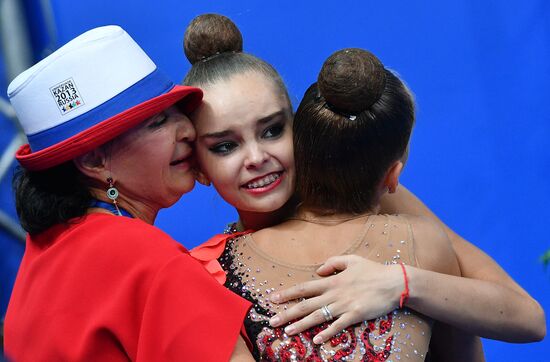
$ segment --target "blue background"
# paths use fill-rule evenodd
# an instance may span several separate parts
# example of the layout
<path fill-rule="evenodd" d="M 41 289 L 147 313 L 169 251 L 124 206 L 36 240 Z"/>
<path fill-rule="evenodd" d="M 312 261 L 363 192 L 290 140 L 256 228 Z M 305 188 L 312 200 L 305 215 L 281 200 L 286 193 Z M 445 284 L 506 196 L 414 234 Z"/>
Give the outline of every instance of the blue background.
<path fill-rule="evenodd" d="M 173 80 L 180 81 L 189 68 L 181 47 L 185 27 L 194 16 L 207 12 L 221 13 L 233 19 L 243 33 L 245 50 L 261 57 L 274 65 L 286 81 L 295 106 L 309 84 L 314 80 L 323 60 L 335 50 L 345 47 L 363 47 L 377 54 L 385 65 L 398 71 L 415 93 L 418 109 L 409 162 L 401 180 L 455 230 L 487 252 L 547 310 L 550 306 L 550 271 L 544 268 L 539 258 L 550 246 L 549 225 L 550 131 L 550 106 L 548 87 L 550 83 L 550 1 L 486 1 L 466 0 L 458 2 L 419 1 L 324 1 L 308 2 L 286 1 L 154 1 L 51 1 L 57 29 L 57 39 L 47 39 L 36 6 L 39 1 L 26 0 L 26 5 L 33 35 L 34 53 L 38 60 L 52 42 L 58 46 L 92 27 L 110 24 L 122 25 Z M 199 186 L 173 207 L 160 214 L 157 224 L 189 248 L 196 245 L 221 229 L 237 215 L 212 189 Z M 549 342 L 520 345 L 484 340 L 487 360 L 543 361 L 550 352 Z M 5 307 L 22 247 L 0 229 L 0 313 Z M 13 214 L 13 204 L 8 180 L 2 180 L 0 192 L 0 207 Z M 13 129 L 6 120 L 0 119 L 0 151 L 10 139 Z M 8 80 L 0 78 L 0 85 L 6 88 Z"/>

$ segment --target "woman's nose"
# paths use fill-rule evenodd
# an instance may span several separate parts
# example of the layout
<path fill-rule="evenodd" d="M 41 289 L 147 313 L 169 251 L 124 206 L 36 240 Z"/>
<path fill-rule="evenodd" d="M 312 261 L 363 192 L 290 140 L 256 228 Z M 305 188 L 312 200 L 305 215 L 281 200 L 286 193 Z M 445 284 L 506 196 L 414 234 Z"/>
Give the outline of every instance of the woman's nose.
<path fill-rule="evenodd" d="M 196 132 L 194 127 L 192 123 L 189 118 L 185 115 L 181 114 L 179 117 L 178 122 L 177 137 L 177 141 L 192 142 L 196 139 Z"/>
<path fill-rule="evenodd" d="M 249 146 L 247 150 L 247 155 L 245 161 L 245 167 L 250 169 L 251 168 L 258 168 L 263 164 L 269 159 L 269 155 L 266 151 L 262 149 L 260 145 L 256 144 Z"/>

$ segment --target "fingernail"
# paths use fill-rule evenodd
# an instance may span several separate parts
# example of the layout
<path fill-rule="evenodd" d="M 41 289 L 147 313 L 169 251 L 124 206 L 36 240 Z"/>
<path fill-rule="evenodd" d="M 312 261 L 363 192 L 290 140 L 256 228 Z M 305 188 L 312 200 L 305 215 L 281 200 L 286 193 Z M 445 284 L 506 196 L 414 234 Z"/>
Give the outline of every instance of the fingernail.
<path fill-rule="evenodd" d="M 279 302 L 280 298 L 280 294 L 275 294 L 271 296 L 270 299 L 272 302 L 277 303 Z"/>
<path fill-rule="evenodd" d="M 280 324 L 280 318 L 277 316 L 272 317 L 269 321 L 269 322 L 271 326 L 276 326 L 279 322 Z"/>
<path fill-rule="evenodd" d="M 295 329 L 296 328 L 292 326 L 288 326 L 284 329 L 286 334 L 290 334 L 294 333 Z"/>
<path fill-rule="evenodd" d="M 321 337 L 320 336 L 316 336 L 313 338 L 313 342 L 316 344 L 320 344 L 324 342 L 323 341 Z"/>

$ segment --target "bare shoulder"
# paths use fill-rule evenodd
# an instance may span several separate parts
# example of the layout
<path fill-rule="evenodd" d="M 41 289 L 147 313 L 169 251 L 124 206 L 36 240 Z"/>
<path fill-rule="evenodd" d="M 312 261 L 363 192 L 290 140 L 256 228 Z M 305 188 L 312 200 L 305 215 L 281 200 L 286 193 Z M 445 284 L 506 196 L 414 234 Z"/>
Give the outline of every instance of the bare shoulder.
<path fill-rule="evenodd" d="M 278 250 L 274 246 L 273 240 L 280 240 L 286 235 L 283 229 L 278 225 L 270 227 L 268 227 L 254 232 L 249 235 L 254 239 L 254 244 L 261 248 L 264 251 L 269 253 Z"/>
<path fill-rule="evenodd" d="M 251 234 L 251 235 L 257 243 L 263 243 L 264 240 L 269 240 L 273 238 L 273 237 L 277 235 L 277 228 L 275 227 L 270 227 L 255 231 Z"/>
<path fill-rule="evenodd" d="M 411 226 L 414 240 L 415 250 L 414 250 L 417 263 L 420 268 L 437 272 L 454 275 L 460 275 L 460 271 L 456 255 L 452 246 L 451 242 L 444 229 L 437 223 L 431 219 L 425 216 L 401 215 Z"/>

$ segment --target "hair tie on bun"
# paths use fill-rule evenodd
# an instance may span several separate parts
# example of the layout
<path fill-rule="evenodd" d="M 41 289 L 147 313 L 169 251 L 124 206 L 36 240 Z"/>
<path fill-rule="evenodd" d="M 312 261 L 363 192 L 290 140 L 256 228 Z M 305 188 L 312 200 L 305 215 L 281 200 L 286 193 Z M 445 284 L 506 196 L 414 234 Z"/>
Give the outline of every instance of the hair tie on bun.
<path fill-rule="evenodd" d="M 323 102 L 322 106 L 327 109 L 346 118 L 347 118 L 351 121 L 355 121 L 357 119 L 357 115 L 355 114 L 350 114 L 342 111 L 336 108 L 326 101 L 321 95 L 317 83 L 313 83 L 315 84 L 311 85 L 316 87 L 316 94 L 314 98 L 315 103 L 316 102 Z"/>
<path fill-rule="evenodd" d="M 349 114 L 342 111 L 330 105 L 331 104 L 325 101 L 324 103 L 324 107 L 331 110 L 331 111 L 344 117 L 349 119 L 350 121 L 354 121 L 357 119 L 357 115 L 353 114 Z"/>
<path fill-rule="evenodd" d="M 233 51 L 217 52 L 209 56 L 204 56 L 199 60 L 204 63 L 217 57 L 223 54 L 234 54 L 238 53 L 238 51 L 232 50 Z"/>

